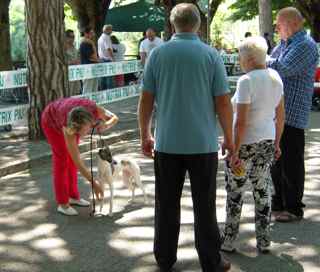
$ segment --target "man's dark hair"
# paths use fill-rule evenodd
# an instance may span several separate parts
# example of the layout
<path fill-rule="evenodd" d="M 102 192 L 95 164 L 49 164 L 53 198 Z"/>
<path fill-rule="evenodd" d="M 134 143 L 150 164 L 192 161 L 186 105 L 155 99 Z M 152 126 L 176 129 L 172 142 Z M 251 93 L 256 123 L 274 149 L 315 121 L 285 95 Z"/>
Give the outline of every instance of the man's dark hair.
<path fill-rule="evenodd" d="M 245 34 L 245 38 L 253 36 L 252 35 L 252 33 L 250 32 L 246 32 Z"/>
<path fill-rule="evenodd" d="M 117 37 L 113 35 L 110 36 L 110 37 L 112 44 L 120 44 L 120 43 Z"/>
<path fill-rule="evenodd" d="M 65 31 L 65 36 L 68 37 L 72 37 L 70 36 L 74 35 L 74 31 L 70 29 L 69 29 Z"/>

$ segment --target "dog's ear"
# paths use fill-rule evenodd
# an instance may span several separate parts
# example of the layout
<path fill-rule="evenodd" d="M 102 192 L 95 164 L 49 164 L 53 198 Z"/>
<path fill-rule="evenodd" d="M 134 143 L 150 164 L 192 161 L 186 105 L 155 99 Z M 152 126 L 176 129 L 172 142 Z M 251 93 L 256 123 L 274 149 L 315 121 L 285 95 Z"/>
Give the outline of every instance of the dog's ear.
<path fill-rule="evenodd" d="M 111 151 L 109 146 L 105 146 L 105 150 L 112 155 Z"/>

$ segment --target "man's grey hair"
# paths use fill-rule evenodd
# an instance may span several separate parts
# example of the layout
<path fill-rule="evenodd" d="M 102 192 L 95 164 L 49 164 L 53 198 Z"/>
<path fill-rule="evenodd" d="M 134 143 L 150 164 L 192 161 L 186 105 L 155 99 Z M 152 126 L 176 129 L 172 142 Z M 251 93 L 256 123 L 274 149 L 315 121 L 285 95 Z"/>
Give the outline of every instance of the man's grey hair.
<path fill-rule="evenodd" d="M 250 59 L 257 65 L 265 65 L 266 61 L 266 56 L 268 48 L 266 41 L 263 37 L 259 37 L 258 36 L 254 37 L 249 37 L 244 40 L 238 47 L 239 51 L 239 55 L 244 59 Z"/>
<path fill-rule="evenodd" d="M 282 17 L 289 22 L 296 22 L 302 24 L 303 24 L 304 20 L 304 19 L 300 11 L 294 7 L 287 7 L 282 9 L 278 12 L 277 16 L 281 16 Z"/>
<path fill-rule="evenodd" d="M 177 5 L 171 10 L 170 16 L 170 20 L 171 24 L 175 27 L 176 32 L 197 32 L 200 26 L 201 21 L 200 14 L 198 9 L 194 4 L 186 3 L 182 3 Z"/>
<path fill-rule="evenodd" d="M 103 32 L 105 32 L 109 30 L 113 31 L 112 30 L 112 25 L 110 24 L 106 24 L 108 25 L 104 25 L 103 28 Z"/>

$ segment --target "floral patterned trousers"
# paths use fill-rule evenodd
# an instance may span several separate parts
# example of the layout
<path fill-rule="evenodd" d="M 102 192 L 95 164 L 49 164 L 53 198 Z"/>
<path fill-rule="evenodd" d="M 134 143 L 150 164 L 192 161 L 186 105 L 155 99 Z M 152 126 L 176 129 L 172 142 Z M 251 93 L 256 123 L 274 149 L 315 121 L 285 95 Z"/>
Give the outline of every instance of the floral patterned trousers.
<path fill-rule="evenodd" d="M 272 182 L 270 172 L 270 168 L 274 159 L 274 140 L 264 140 L 255 144 L 242 145 L 239 152 L 239 157 L 244 163 L 245 171 L 245 175 L 240 177 L 234 175 L 227 161 L 225 169 L 227 198 L 227 215 L 224 233 L 224 243 L 232 244 L 237 237 L 239 230 L 239 226 L 243 201 L 243 197 L 247 186 L 245 186 L 249 180 L 252 186 L 253 195 L 255 203 L 255 223 L 257 246 L 261 246 L 266 247 L 270 245 L 270 230 L 271 208 L 271 190 Z"/>

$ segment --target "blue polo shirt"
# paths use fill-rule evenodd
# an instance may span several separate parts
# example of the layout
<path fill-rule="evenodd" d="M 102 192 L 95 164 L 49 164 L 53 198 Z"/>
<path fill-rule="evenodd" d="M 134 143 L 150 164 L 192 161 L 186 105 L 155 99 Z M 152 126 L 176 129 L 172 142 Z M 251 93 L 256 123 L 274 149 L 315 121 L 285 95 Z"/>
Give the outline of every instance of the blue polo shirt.
<path fill-rule="evenodd" d="M 180 33 L 174 35 L 171 40 L 156 48 L 152 52 L 145 66 L 142 90 L 154 94 L 157 107 L 156 114 L 155 147 L 156 151 L 174 154 L 200 154 L 218 152 L 217 129 L 217 122 L 214 104 L 214 97 L 224 95 L 229 92 L 228 83 L 225 68 L 222 59 L 216 50 L 201 42 L 196 34 L 188 33 Z"/>

